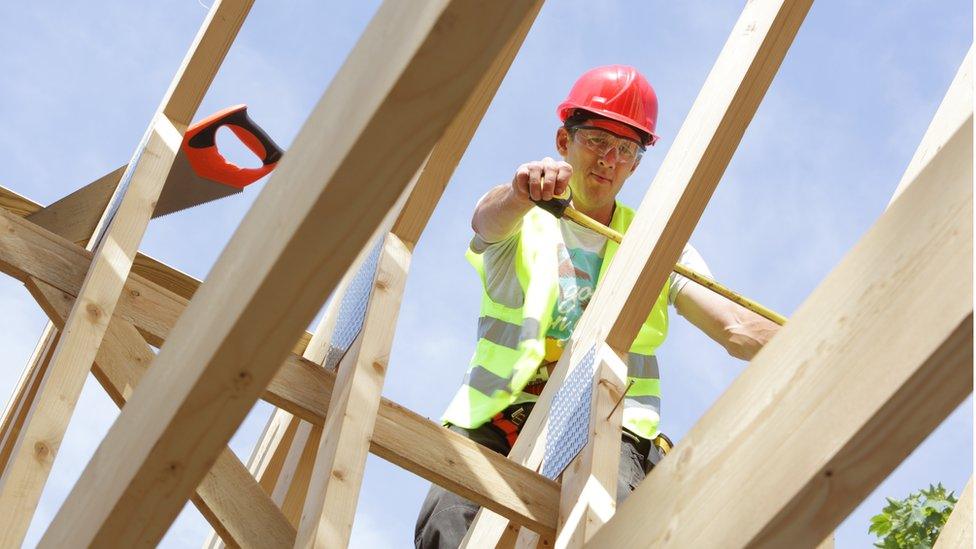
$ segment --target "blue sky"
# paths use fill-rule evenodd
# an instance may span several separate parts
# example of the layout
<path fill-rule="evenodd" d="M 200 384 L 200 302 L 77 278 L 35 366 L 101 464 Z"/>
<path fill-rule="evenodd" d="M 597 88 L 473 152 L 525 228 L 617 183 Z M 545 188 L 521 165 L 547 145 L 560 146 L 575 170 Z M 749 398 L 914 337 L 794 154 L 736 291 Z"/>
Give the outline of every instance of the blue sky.
<path fill-rule="evenodd" d="M 972 40 L 972 4 L 964 0 L 876 2 L 866 0 L 815 4 L 692 238 L 718 280 L 788 316 L 882 212 Z M 469 217 L 477 198 L 493 185 L 509 180 L 519 163 L 554 155 L 555 107 L 581 72 L 604 63 L 637 65 L 659 92 L 661 143 L 648 153 L 620 196 L 628 204 L 638 205 L 738 16 L 742 2 L 594 2 L 551 0 L 543 9 L 436 210 L 416 250 L 401 312 L 384 396 L 434 419 L 443 411 L 461 379 L 473 346 L 480 285 L 462 255 L 470 236 Z M 197 0 L 158 2 L 0 3 L 0 142 L 0 183 L 45 205 L 127 162 L 207 11 Z M 377 7 L 377 1 L 331 2 L 257 2 L 197 116 L 242 102 L 281 145 L 287 147 Z M 660 352 L 664 394 L 663 429 L 678 441 L 744 367 L 674 314 L 670 337 Z M 970 398 L 837 529 L 837 547 L 869 546 L 868 518 L 884 506 L 884 495 L 899 497 L 935 481 L 960 491 L 972 472 L 972 403 Z M 197 277 L 204 277 L 263 183 L 239 196 L 152 222 L 141 250 Z M 370 456 L 352 542 L 353 547 L 400 547 L 411 544 L 414 520 L 428 483 L 379 459 Z M 118 411 L 96 384 L 88 381 L 26 541 L 35 544 Z M 21 284 L 0 276 L 0 395 L 10 395 L 46 320 Z M 201 545 L 209 527 L 190 504 L 163 540 L 165 548 Z M 260 403 L 236 435 L 231 446 L 246 460 L 271 408 Z M 231 137 L 218 139 L 237 155 Z"/>

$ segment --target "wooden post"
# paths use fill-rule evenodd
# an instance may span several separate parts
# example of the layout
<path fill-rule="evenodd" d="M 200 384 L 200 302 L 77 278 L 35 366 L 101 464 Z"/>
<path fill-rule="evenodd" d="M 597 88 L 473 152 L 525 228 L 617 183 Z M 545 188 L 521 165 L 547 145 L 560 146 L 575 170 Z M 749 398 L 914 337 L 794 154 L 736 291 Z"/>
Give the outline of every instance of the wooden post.
<path fill-rule="evenodd" d="M 44 383 L 37 395 L 35 407 L 26 424 L 0 481 L 0 507 L 8 511 L 0 515 L 0 545 L 17 545 L 23 540 L 80 392 L 114 310 L 137 249 L 185 130 L 211 81 L 250 6 L 250 0 L 226 0 L 215 4 L 163 100 L 123 177 L 128 186 L 118 185 L 112 204 L 102 217 L 88 246 L 96 252 L 75 306 L 68 317 L 50 362 Z"/>
<path fill-rule="evenodd" d="M 392 229 L 383 241 L 374 277 L 372 292 L 357 345 L 346 354 L 340 367 L 321 442 L 296 544 L 302 547 L 342 547 L 348 545 L 368 450 L 381 397 L 381 391 L 413 248 L 489 104 L 521 45 L 543 3 L 536 0 L 489 68 L 470 98 L 461 109 L 433 150 L 424 167 L 417 175 L 418 182 Z"/>
<path fill-rule="evenodd" d="M 0 477 L 3 472 L 18 440 L 25 421 L 33 408 L 37 392 L 42 383 L 48 367 L 53 350 L 57 343 L 59 332 L 53 324 L 49 323 L 45 328 L 14 391 L 4 411 L 0 425 Z"/>
<path fill-rule="evenodd" d="M 495 511 L 520 524 L 530 525 L 536 530 L 554 533 L 557 518 L 558 484 L 429 420 L 385 399 L 381 403 L 370 451 L 376 455 Z M 76 293 L 81 284 L 90 253 L 18 217 L 0 210 L 0 270 L 25 282 L 29 275 L 71 294 Z M 316 425 L 324 424 L 335 375 L 316 364 L 293 354 L 286 359 L 262 396 L 266 401 Z M 135 325 L 143 336 L 161 345 L 186 306 L 186 300 L 132 273 L 125 287 L 118 314 Z"/>
<path fill-rule="evenodd" d="M 666 545 L 677 546 L 812 546 L 822 539 L 972 391 L 973 370 L 972 229 L 972 105 L 967 120 L 877 222 L 803 304 L 776 338 L 770 341 L 683 440 L 592 539 L 592 546 Z"/>
<path fill-rule="evenodd" d="M 746 4 L 742 13 L 652 184 L 614 259 L 586 310 L 509 457 L 535 470 L 542 461 L 542 445 L 537 442 L 545 436 L 545 426 L 553 396 L 573 367 L 573 357 L 605 342 L 619 354 L 627 352 L 639 328 L 655 302 L 673 265 L 694 228 L 809 9 L 812 0 L 757 0 Z M 469 547 L 495 546 L 505 530 L 506 522 L 481 511 L 464 542 Z M 617 470 L 605 470 L 603 478 L 592 480 L 604 486 L 615 485 Z M 571 480 L 565 472 L 562 482 L 584 487 L 588 481 Z M 590 475 L 589 471 L 574 469 L 567 473 Z M 606 512 L 594 509 L 595 517 Z"/>
<path fill-rule="evenodd" d="M 87 243 L 95 231 L 128 166 L 124 165 L 118 168 L 48 206 L 28 215 L 27 219 L 76 243 Z"/>
<path fill-rule="evenodd" d="M 580 547 L 593 536 L 595 530 L 611 518 L 616 508 L 617 475 L 620 461 L 621 427 L 623 412 L 621 403 L 626 391 L 627 365 L 610 346 L 603 346 L 599 354 L 593 385 L 593 395 L 590 408 L 589 443 L 571 463 L 563 474 L 560 502 L 560 519 L 555 547 Z"/>
<path fill-rule="evenodd" d="M 889 204 L 893 203 L 941 149 L 951 136 L 958 131 L 961 126 L 965 124 L 972 113 L 972 105 L 974 100 L 973 79 L 973 52 L 971 46 L 958 70 L 912 158 L 907 168 L 898 184 Z"/>
<path fill-rule="evenodd" d="M 351 360 L 343 360 L 340 366 L 311 480 L 310 492 L 303 511 L 296 547 L 343 547 L 348 544 L 366 457 L 380 398 L 411 254 L 410 250 L 392 232 L 384 240 L 362 329 L 361 344 L 346 354 Z"/>
<path fill-rule="evenodd" d="M 934 549 L 960 549 L 973 547 L 973 493 L 972 478 L 969 479 L 948 520 L 937 538 Z"/>
<path fill-rule="evenodd" d="M 119 416 L 43 538 L 42 546 L 109 543 L 152 544 L 161 537 L 199 480 L 269 382 L 294 341 L 404 189 L 408 182 L 530 7 L 518 2 L 444 2 L 408 6 L 394 2 L 381 8 L 239 228 L 161 350 L 148 377 Z M 411 135 L 411 146 L 404 146 L 402 135 Z M 347 108 L 353 98 L 360 109 Z"/>
<path fill-rule="evenodd" d="M 192 500 L 201 513 L 221 536 L 238 546 L 255 547 L 277 547 L 293 543 L 296 532 L 279 509 L 251 476 L 229 448 L 225 448 L 197 488 Z M 121 408 L 142 379 L 155 355 L 132 325 L 116 316 L 109 324 L 104 341 L 96 357 L 93 374 L 116 404 Z M 75 297 L 32 277 L 27 284 L 29 290 L 55 324 L 63 325 Z"/>

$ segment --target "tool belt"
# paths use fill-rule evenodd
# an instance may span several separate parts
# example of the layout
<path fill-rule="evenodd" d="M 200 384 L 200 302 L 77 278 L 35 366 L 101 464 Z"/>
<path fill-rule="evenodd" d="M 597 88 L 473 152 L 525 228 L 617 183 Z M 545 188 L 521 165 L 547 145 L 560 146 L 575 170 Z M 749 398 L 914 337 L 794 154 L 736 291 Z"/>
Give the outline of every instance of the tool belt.
<path fill-rule="evenodd" d="M 534 402 L 527 402 L 510 406 L 493 417 L 490 422 L 491 426 L 504 435 L 510 448 L 514 446 L 519 434 L 534 406 Z M 673 442 L 663 433 L 659 433 L 652 441 L 638 436 L 624 429 L 623 436 L 633 441 L 639 451 L 648 457 L 648 461 L 655 465 L 666 455 L 673 449 Z"/>
<path fill-rule="evenodd" d="M 514 446 L 521 428 L 525 423 L 534 405 L 533 401 L 510 406 L 492 418 L 490 424 L 505 436 L 510 448 Z"/>

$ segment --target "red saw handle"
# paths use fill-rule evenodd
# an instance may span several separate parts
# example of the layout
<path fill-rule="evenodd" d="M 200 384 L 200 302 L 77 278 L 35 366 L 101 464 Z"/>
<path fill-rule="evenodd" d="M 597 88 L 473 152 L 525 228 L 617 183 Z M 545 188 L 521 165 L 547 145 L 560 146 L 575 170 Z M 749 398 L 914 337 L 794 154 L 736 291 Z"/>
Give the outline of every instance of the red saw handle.
<path fill-rule="evenodd" d="M 247 106 L 243 104 L 222 110 L 190 126 L 181 145 L 189 163 L 197 175 L 210 180 L 240 189 L 254 182 L 271 172 L 275 167 L 283 152 L 263 129 L 258 126 L 247 114 Z M 263 165 L 258 168 L 242 168 L 229 162 L 222 156 L 217 148 L 215 139 L 217 130 L 225 125 L 253 152 L 261 159 Z"/>

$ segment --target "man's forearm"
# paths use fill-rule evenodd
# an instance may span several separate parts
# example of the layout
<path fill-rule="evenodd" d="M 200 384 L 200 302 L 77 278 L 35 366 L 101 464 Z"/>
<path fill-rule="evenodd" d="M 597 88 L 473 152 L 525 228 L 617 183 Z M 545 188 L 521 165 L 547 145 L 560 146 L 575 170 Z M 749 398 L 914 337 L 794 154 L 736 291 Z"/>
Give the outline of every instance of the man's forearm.
<path fill-rule="evenodd" d="M 720 345 L 733 357 L 749 361 L 775 335 L 780 326 L 694 283 L 689 283 L 679 293 L 675 303 L 678 312 Z"/>
<path fill-rule="evenodd" d="M 483 196 L 476 207 L 472 220 L 472 229 L 483 240 L 488 243 L 498 242 L 510 236 L 520 228 L 523 216 L 533 207 L 532 201 L 518 197 L 510 185 L 504 184 L 495 187 Z"/>

